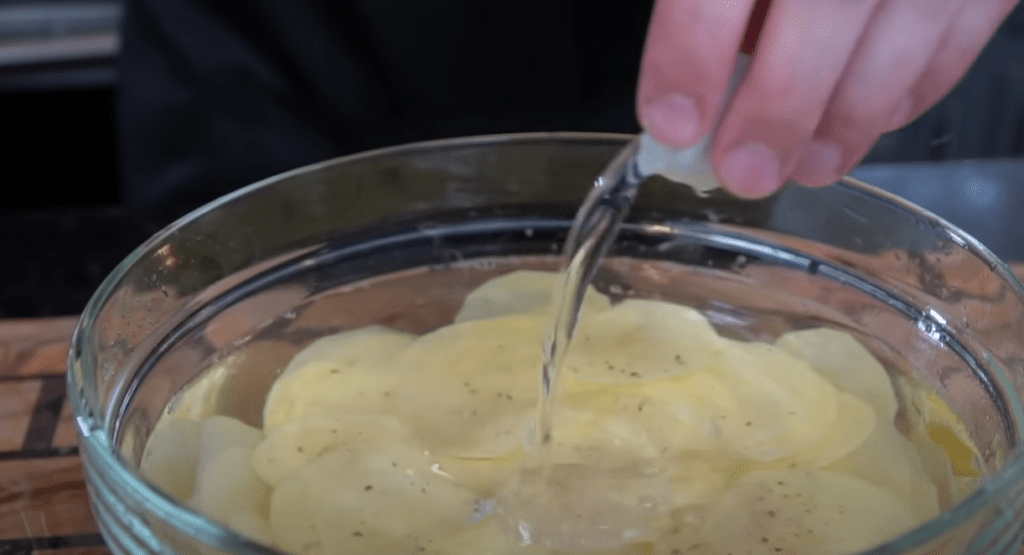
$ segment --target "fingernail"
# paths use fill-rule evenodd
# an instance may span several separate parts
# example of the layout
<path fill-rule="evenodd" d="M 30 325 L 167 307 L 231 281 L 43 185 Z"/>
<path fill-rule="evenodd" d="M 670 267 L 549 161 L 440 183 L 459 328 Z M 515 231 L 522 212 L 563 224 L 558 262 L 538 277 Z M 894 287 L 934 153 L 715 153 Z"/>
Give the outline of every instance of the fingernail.
<path fill-rule="evenodd" d="M 778 156 L 769 148 L 761 143 L 752 142 L 744 144 L 728 153 L 724 158 L 722 177 L 727 188 L 738 196 L 750 198 L 758 198 L 770 195 L 777 190 L 780 184 L 780 162 Z"/>
<path fill-rule="evenodd" d="M 700 139 L 697 135 L 700 122 L 699 116 L 695 102 L 690 98 L 678 93 L 670 93 L 656 99 L 648 105 L 644 122 L 644 127 L 655 139 L 669 146 L 680 147 L 688 146 Z"/>
<path fill-rule="evenodd" d="M 842 161 L 842 152 L 839 146 L 830 142 L 813 140 L 805 146 L 800 159 L 793 173 L 793 180 L 809 185 L 824 185 L 832 183 L 839 178 L 840 165 Z"/>

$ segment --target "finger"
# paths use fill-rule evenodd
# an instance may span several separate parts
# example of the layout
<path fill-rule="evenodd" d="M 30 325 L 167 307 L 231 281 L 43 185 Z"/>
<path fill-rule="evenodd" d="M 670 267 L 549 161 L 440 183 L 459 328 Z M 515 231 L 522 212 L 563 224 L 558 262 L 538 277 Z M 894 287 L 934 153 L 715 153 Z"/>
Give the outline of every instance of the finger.
<path fill-rule="evenodd" d="M 878 2 L 874 0 L 790 0 L 772 4 L 750 69 L 719 125 L 712 149 L 712 160 L 725 186 L 740 196 L 759 197 L 775 191 L 797 163 L 802 149 L 811 137 L 860 35 Z"/>
<path fill-rule="evenodd" d="M 882 3 L 865 31 L 853 56 L 848 64 L 816 131 L 814 139 L 804 150 L 792 176 L 795 180 L 810 184 L 830 183 L 853 167 L 868 151 L 880 135 L 896 110 L 900 109 L 900 101 L 924 70 L 963 3 L 979 0 L 887 0 Z"/>
<path fill-rule="evenodd" d="M 904 126 L 915 120 L 949 93 L 963 77 L 974 63 L 992 36 L 1018 3 L 1018 0 L 978 0 L 968 3 L 954 19 L 935 53 L 916 82 L 899 102 L 884 131 L 890 131 Z"/>
<path fill-rule="evenodd" d="M 642 125 L 656 140 L 675 147 L 689 146 L 708 133 L 718 112 L 731 75 L 754 0 L 713 1 L 701 0 L 658 0 L 654 7 L 642 60 L 637 95 L 637 114 Z"/>

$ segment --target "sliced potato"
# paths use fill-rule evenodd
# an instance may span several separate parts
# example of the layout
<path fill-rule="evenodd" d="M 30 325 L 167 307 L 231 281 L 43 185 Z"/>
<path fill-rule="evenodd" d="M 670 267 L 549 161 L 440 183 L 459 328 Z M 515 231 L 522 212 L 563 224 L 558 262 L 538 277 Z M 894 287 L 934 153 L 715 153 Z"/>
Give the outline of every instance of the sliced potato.
<path fill-rule="evenodd" d="M 320 540 L 326 553 L 393 552 L 397 549 L 414 550 L 425 546 L 426 540 L 451 534 L 468 524 L 475 508 L 475 497 L 467 490 L 455 485 L 425 453 L 405 444 L 382 444 L 371 449 L 364 449 L 358 456 L 347 457 L 342 465 L 326 468 L 317 464 L 318 469 L 327 471 L 329 475 L 318 479 L 310 474 L 310 483 L 330 483 L 317 516 L 316 524 Z M 376 551 L 377 547 L 388 551 Z"/>
<path fill-rule="evenodd" d="M 193 493 L 200 448 L 200 423 L 183 419 L 163 419 L 154 429 L 149 438 L 140 465 L 141 472 L 156 486 L 179 501 L 186 502 Z"/>
<path fill-rule="evenodd" d="M 940 504 L 948 505 L 970 493 L 977 485 L 977 478 L 980 474 L 980 455 L 968 440 L 970 434 L 961 421 L 934 391 L 927 390 L 918 385 L 912 385 L 909 379 L 901 378 L 901 390 L 913 392 L 907 405 L 906 415 L 909 422 L 909 438 L 920 454 L 924 469 L 938 489 Z"/>
<path fill-rule="evenodd" d="M 340 414 L 333 417 L 311 417 L 288 422 L 278 427 L 254 449 L 251 463 L 254 470 L 268 485 L 277 486 L 291 473 L 331 451 L 347 447 L 356 442 L 376 441 L 381 440 L 398 442 L 411 441 L 409 434 L 393 417 L 362 414 Z"/>
<path fill-rule="evenodd" d="M 671 506 L 676 510 L 681 509 L 690 510 L 695 507 L 702 507 L 712 502 L 727 486 L 727 481 L 721 469 L 714 467 L 706 461 L 688 457 L 680 457 L 665 471 L 671 482 Z"/>
<path fill-rule="evenodd" d="M 688 374 L 716 366 L 720 357 L 721 341 L 706 318 L 694 309 L 672 303 L 648 300 L 627 299 L 604 311 L 581 320 L 563 366 L 567 390 L 573 390 L 573 382 L 634 383 Z"/>
<path fill-rule="evenodd" d="M 756 461 L 767 462 L 791 456 L 809 447 L 834 425 L 838 411 L 838 392 L 831 384 L 820 377 L 803 363 L 771 345 L 761 343 L 721 340 L 726 343 L 722 363 L 716 369 L 716 376 L 735 399 L 733 410 L 720 414 L 718 425 L 730 451 Z"/>
<path fill-rule="evenodd" d="M 453 535 L 441 538 L 429 546 L 438 552 L 453 555 L 479 555 L 483 554 L 494 555 L 544 555 L 548 552 L 538 545 L 523 546 L 519 544 L 516 534 L 512 533 L 500 521 L 500 516 L 494 515 Z"/>
<path fill-rule="evenodd" d="M 212 416 L 199 424 L 200 451 L 197 463 L 193 493 L 187 504 L 228 526 L 233 521 L 252 521 L 252 518 L 237 519 L 233 517 L 240 513 L 250 513 L 250 517 L 265 520 L 267 515 L 269 488 L 251 469 L 249 462 L 254 447 L 264 438 L 259 430 L 230 417 Z M 246 530 L 235 530 L 244 534 Z"/>
<path fill-rule="evenodd" d="M 705 538 L 701 528 L 706 511 L 706 507 L 682 507 L 673 511 L 671 516 L 672 520 L 670 525 L 648 549 L 645 555 L 726 555 L 721 553 Z"/>
<path fill-rule="evenodd" d="M 873 406 L 881 422 L 892 422 L 899 407 L 890 377 L 883 367 L 870 351 L 848 333 L 826 328 L 817 328 L 786 333 L 777 340 L 776 346 L 803 361 L 838 389 L 856 396 Z"/>
<path fill-rule="evenodd" d="M 224 386 L 231 374 L 231 369 L 229 365 L 232 361 L 230 359 L 206 371 L 198 378 L 192 381 L 176 394 L 169 405 L 174 408 L 172 418 L 190 420 L 197 422 L 216 414 L 219 401 L 223 392 Z"/>
<path fill-rule="evenodd" d="M 226 522 L 228 527 L 242 535 L 266 545 L 270 546 L 274 545 L 267 520 L 267 517 L 257 514 L 254 511 L 242 509 L 231 514 Z"/>
<path fill-rule="evenodd" d="M 741 479 L 725 492 L 710 508 L 704 528 L 705 537 L 722 553 L 761 555 L 777 555 L 781 553 L 799 555 L 848 555 L 873 547 L 910 529 L 919 522 L 900 501 L 886 491 L 867 481 L 844 474 L 817 470 L 795 470 L 791 471 L 751 473 Z"/>
<path fill-rule="evenodd" d="M 840 471 L 870 482 L 883 489 L 904 502 L 921 521 L 931 518 L 939 513 L 938 493 L 934 483 L 930 480 L 919 454 L 914 445 L 903 436 L 892 425 L 878 425 L 861 446 L 825 468 Z"/>
<path fill-rule="evenodd" d="M 792 460 L 802 467 L 820 468 L 838 460 L 861 446 L 871 434 L 878 424 L 878 418 L 873 408 L 859 398 L 847 393 L 840 393 L 837 398 L 837 415 L 832 427 L 822 434 L 817 441 L 806 448 L 792 455 Z"/>
<path fill-rule="evenodd" d="M 297 355 L 274 384 L 265 402 L 263 421 L 265 431 L 270 432 L 287 421 L 313 415 L 328 415 L 336 411 L 348 412 L 362 410 L 378 412 L 385 399 L 385 394 L 396 380 L 385 362 L 413 342 L 415 336 L 375 326 L 338 334 L 318 340 Z"/>
<path fill-rule="evenodd" d="M 239 447 L 232 447 L 221 451 L 204 465 L 202 471 L 197 475 L 194 493 L 188 504 L 217 521 L 230 526 L 239 522 L 262 522 L 262 526 L 250 526 L 246 524 L 244 529 L 235 529 L 240 533 L 246 534 L 250 529 L 259 530 L 266 529 L 265 520 L 267 516 L 270 490 L 249 467 L 251 449 Z"/>
<path fill-rule="evenodd" d="M 718 415 L 735 407 L 735 402 L 722 383 L 705 371 L 682 378 L 652 381 L 640 384 L 609 386 L 585 392 L 566 395 L 556 415 L 555 442 L 584 453 L 603 453 L 607 456 L 618 456 L 621 460 L 638 459 L 655 460 L 674 456 L 683 452 L 720 449 L 724 444 L 718 424 Z"/>
<path fill-rule="evenodd" d="M 838 399 L 838 412 L 834 426 L 824 433 L 811 445 L 786 457 L 771 461 L 754 461 L 741 457 L 725 457 L 716 461 L 722 470 L 733 477 L 741 477 L 749 472 L 797 469 L 813 469 L 826 467 L 852 452 L 862 445 L 878 425 L 874 409 L 854 396 L 840 392 Z"/>
<path fill-rule="evenodd" d="M 419 337 L 375 327 L 341 333 L 313 343 L 293 359 L 271 391 L 264 409 L 265 434 L 224 417 L 155 432 L 142 466 L 151 466 L 154 482 L 241 533 L 296 555 L 331 555 L 344 552 L 438 555 L 529 554 L 547 549 L 590 552 L 601 555 L 781 555 L 846 555 L 875 545 L 938 513 L 938 495 L 915 447 L 893 428 L 897 400 L 885 369 L 852 336 L 828 329 L 787 333 L 774 345 L 723 339 L 697 310 L 671 303 L 629 299 L 612 306 L 606 297 L 590 289 L 574 343 L 567 353 L 555 411 L 554 443 L 547 481 L 534 483 L 520 473 L 529 461 L 544 342 L 550 323 L 550 300 L 560 274 L 523 271 L 490 280 L 468 296 L 453 324 Z M 169 466 L 177 464 L 196 473 L 194 485 Z M 533 534 L 523 548 L 520 524 Z M 497 499 L 494 511 L 478 508 Z"/>
<path fill-rule="evenodd" d="M 474 506 L 475 496 L 453 483 L 439 465 L 409 438 L 377 437 L 352 443 L 348 448 L 329 452 L 287 475 L 273 492 L 270 507 L 270 526 L 278 547 L 293 553 L 345 553 L 360 548 L 411 548 L 415 538 L 425 538 L 445 533 L 469 522 Z"/>
<path fill-rule="evenodd" d="M 455 319 L 456 323 L 469 321 L 502 317 L 517 314 L 537 313 L 546 315 L 550 313 L 553 295 L 557 286 L 564 280 L 562 273 L 525 270 L 518 270 L 487 281 L 467 296 Z M 585 316 L 611 308 L 611 304 L 608 298 L 596 291 L 593 287 L 589 287 L 585 295 L 581 312 Z"/>
<path fill-rule="evenodd" d="M 318 531 L 316 519 L 324 497 L 328 489 L 333 487 L 333 480 L 329 473 L 330 468 L 343 468 L 348 463 L 345 457 L 337 453 L 329 453 L 297 471 L 287 475 L 279 485 L 273 489 L 270 499 L 269 516 L 269 525 L 275 546 L 288 553 L 295 555 L 319 555 L 324 553 Z M 315 481 L 321 477 L 325 477 L 326 481 Z"/>
<path fill-rule="evenodd" d="M 533 437 L 535 433 L 536 407 L 506 413 L 486 421 L 482 421 L 479 425 L 466 429 L 461 442 L 438 451 L 444 455 L 458 458 L 487 460 L 505 458 L 524 449 L 533 444 Z"/>
<path fill-rule="evenodd" d="M 671 508 L 671 483 L 665 475 L 644 473 L 638 466 L 614 468 L 602 467 L 591 464 L 555 464 L 550 466 L 531 467 L 520 473 L 499 498 L 500 514 L 508 520 L 510 530 L 523 533 L 523 540 L 557 551 L 584 552 L 611 550 L 635 543 L 653 540 L 666 525 Z"/>
<path fill-rule="evenodd" d="M 452 325 L 421 337 L 392 360 L 393 369 L 403 377 L 390 394 L 388 408 L 432 449 L 441 449 L 464 443 L 470 430 L 509 413 L 516 413 L 535 408 L 540 385 L 542 318 L 532 316 L 514 315 L 486 320 L 475 320 Z"/>
<path fill-rule="evenodd" d="M 387 360 L 416 339 L 415 335 L 394 330 L 386 327 L 376 325 L 342 332 L 322 338 L 312 343 L 294 356 L 280 377 L 285 378 L 291 373 L 312 363 L 331 363 L 342 370 L 363 365 L 377 365 Z"/>
<path fill-rule="evenodd" d="M 250 426 L 234 418 L 218 415 L 202 420 L 199 425 L 199 431 L 200 449 L 197 464 L 197 472 L 202 475 L 206 470 L 206 466 L 216 460 L 222 452 L 234 448 L 251 451 L 263 438 L 263 433 L 258 429 Z"/>
<path fill-rule="evenodd" d="M 686 534 L 679 532 L 671 532 L 660 538 L 638 553 L 638 555 L 723 555 L 701 536 Z"/>
<path fill-rule="evenodd" d="M 471 491 L 481 498 L 487 498 L 496 495 L 508 482 L 521 467 L 524 453 L 520 448 L 504 456 L 488 457 L 474 457 L 438 454 L 439 470 L 449 474 L 455 483 Z"/>

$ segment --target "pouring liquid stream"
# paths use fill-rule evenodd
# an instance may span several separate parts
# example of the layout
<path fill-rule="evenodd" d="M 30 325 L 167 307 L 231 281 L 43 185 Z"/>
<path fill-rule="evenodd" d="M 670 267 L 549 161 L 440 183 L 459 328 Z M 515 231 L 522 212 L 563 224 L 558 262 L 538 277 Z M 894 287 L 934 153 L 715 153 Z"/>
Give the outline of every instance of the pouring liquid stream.
<path fill-rule="evenodd" d="M 553 440 L 553 411 L 559 378 L 565 355 L 571 344 L 586 291 L 618 232 L 621 224 L 631 208 L 643 176 L 637 171 L 634 156 L 637 146 L 631 145 L 620 154 L 596 180 L 595 185 L 576 214 L 563 251 L 564 278 L 553 295 L 554 319 L 544 345 L 540 396 L 536 433 L 536 450 L 541 462 L 549 462 Z"/>
<path fill-rule="evenodd" d="M 553 295 L 554 319 L 544 346 L 539 403 L 533 441 L 528 443 L 523 471 L 498 502 L 524 545 L 541 545 L 550 549 L 578 550 L 609 549 L 651 537 L 656 532 L 660 500 L 669 488 L 656 463 L 639 461 L 632 467 L 609 468 L 592 459 L 562 465 L 555 460 L 556 440 L 554 417 L 563 359 L 570 347 L 586 291 L 634 201 L 640 185 L 649 175 L 659 174 L 702 195 L 721 186 L 709 158 L 711 133 L 692 147 L 678 150 L 659 143 L 645 132 L 624 148 L 606 167 L 577 212 L 563 251 L 563 280 Z M 738 56 L 726 98 L 726 105 L 750 66 L 750 56 Z"/>
<path fill-rule="evenodd" d="M 582 551 L 612 548 L 643 539 L 651 534 L 651 519 L 658 506 L 659 493 L 666 488 L 654 471 L 643 467 L 611 468 L 586 460 L 570 463 L 555 461 L 556 433 L 554 417 L 563 362 L 573 338 L 585 294 L 631 207 L 644 176 L 638 169 L 635 155 L 640 143 L 635 141 L 615 158 L 598 178 L 577 213 L 563 251 L 564 276 L 553 296 L 554 318 L 544 345 L 539 402 L 533 438 L 526 451 L 523 470 L 498 503 L 522 545 L 538 545 L 548 549 Z"/>

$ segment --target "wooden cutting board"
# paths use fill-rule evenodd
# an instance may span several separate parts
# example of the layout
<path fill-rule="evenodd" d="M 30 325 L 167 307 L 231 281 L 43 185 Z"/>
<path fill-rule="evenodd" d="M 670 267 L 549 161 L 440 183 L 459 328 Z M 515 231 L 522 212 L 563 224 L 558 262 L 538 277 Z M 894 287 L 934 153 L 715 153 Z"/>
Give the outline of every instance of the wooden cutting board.
<path fill-rule="evenodd" d="M 63 555 L 99 555 L 108 553 L 90 511 L 81 468 L 78 460 L 77 439 L 73 416 L 65 393 L 66 356 L 71 334 L 77 321 L 75 317 L 0 322 L 0 555 L 17 555 L 54 552 Z"/>
<path fill-rule="evenodd" d="M 77 436 L 73 415 L 66 398 L 65 377 L 67 351 L 77 316 L 45 319 L 0 321 L 0 555 L 109 555 L 90 510 L 82 472 L 78 459 Z M 1016 264 L 1013 271 L 1024 278 L 1024 264 Z"/>

